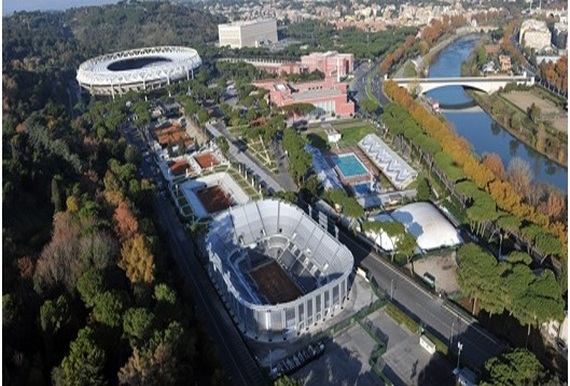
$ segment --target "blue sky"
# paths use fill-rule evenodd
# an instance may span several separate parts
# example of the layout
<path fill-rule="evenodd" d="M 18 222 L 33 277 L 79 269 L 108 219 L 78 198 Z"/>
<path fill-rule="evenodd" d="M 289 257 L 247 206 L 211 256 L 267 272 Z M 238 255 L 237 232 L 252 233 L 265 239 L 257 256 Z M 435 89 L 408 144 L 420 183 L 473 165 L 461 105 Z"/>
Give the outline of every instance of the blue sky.
<path fill-rule="evenodd" d="M 5 16 L 17 11 L 52 10 L 63 10 L 74 7 L 78 7 L 92 5 L 99 5 L 117 3 L 119 0 L 2 0 L 2 15 Z"/>

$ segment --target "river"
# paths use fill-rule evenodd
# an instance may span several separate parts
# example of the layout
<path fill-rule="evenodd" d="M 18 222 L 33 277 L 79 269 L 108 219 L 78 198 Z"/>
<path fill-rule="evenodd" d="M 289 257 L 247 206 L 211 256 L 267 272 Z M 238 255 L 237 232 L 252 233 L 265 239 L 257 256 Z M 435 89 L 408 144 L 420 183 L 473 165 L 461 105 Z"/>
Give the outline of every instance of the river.
<path fill-rule="evenodd" d="M 568 185 L 568 172 L 566 168 L 552 161 L 534 150 L 513 136 L 495 121 L 485 112 L 479 106 L 463 111 L 444 112 L 444 116 L 455 128 L 458 134 L 464 137 L 470 142 L 475 153 L 480 156 L 486 153 L 495 153 L 499 155 L 506 169 L 511 159 L 516 156 L 525 160 L 529 163 L 534 173 L 535 180 L 550 184 L 567 193 Z M 479 36 L 468 36 L 454 42 L 440 52 L 437 58 L 431 64 L 428 77 L 450 77 L 460 76 L 460 69 L 462 61 L 466 60 L 477 42 Z M 461 86 L 450 86 L 425 93 L 429 97 L 439 101 L 441 105 L 467 104 L 474 101 L 467 94 Z"/>

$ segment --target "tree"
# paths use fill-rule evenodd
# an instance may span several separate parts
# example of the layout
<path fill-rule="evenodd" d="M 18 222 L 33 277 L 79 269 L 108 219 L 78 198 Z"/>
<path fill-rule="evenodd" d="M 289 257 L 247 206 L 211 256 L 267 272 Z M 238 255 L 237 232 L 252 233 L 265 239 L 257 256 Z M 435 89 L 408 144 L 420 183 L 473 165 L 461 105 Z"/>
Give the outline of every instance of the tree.
<path fill-rule="evenodd" d="M 113 219 L 115 223 L 115 231 L 120 241 L 123 242 L 132 238 L 138 233 L 139 229 L 139 225 L 138 221 L 136 217 L 133 213 L 128 202 L 129 201 L 121 200 L 118 205 L 114 212 Z"/>
<path fill-rule="evenodd" d="M 111 327 L 118 327 L 121 323 L 124 305 L 122 299 L 116 294 L 109 291 L 108 291 L 95 295 L 93 302 L 94 302 L 93 313 L 95 319 L 101 323 Z"/>
<path fill-rule="evenodd" d="M 501 354 L 488 360 L 485 364 L 485 373 L 482 380 L 482 385 L 504 385 L 523 386 L 537 384 L 541 384 L 544 379 L 544 369 L 533 353 L 525 349 L 517 348 L 512 351 Z"/>
<path fill-rule="evenodd" d="M 274 386 L 302 386 L 302 382 L 298 380 L 296 380 L 285 375 L 276 380 L 273 385 Z"/>
<path fill-rule="evenodd" d="M 90 327 L 86 327 L 79 331 L 77 338 L 70 344 L 70 352 L 63 360 L 60 366 L 53 371 L 52 376 L 54 383 L 58 386 L 98 386 L 107 384 L 103 373 L 103 369 L 105 362 L 105 352 L 95 344 L 94 333 Z"/>
<path fill-rule="evenodd" d="M 532 103 L 527 109 L 527 116 L 534 124 L 538 124 L 541 117 L 541 109 L 534 103 Z"/>
<path fill-rule="evenodd" d="M 469 243 L 462 246 L 458 251 L 460 266 L 457 276 L 458 283 L 462 291 L 473 299 L 473 315 L 477 309 L 477 301 L 481 299 L 481 306 L 492 313 L 501 313 L 501 304 L 504 309 L 504 304 L 502 300 L 504 296 L 504 292 L 498 281 L 501 273 L 506 267 L 499 267 L 494 257 L 481 249 L 481 247 L 473 243 Z"/>
<path fill-rule="evenodd" d="M 125 241 L 123 244 L 121 251 L 121 260 L 119 263 L 119 267 L 125 270 L 128 279 L 133 283 L 151 283 L 154 279 L 154 272 L 155 268 L 154 261 L 154 257 L 150 250 L 147 242 L 144 236 L 139 234 L 132 238 Z"/>
<path fill-rule="evenodd" d="M 504 174 L 505 172 L 503 164 L 501 159 L 499 155 L 494 153 L 486 154 L 481 162 L 482 165 L 491 171 L 496 178 L 503 179 Z"/>
<path fill-rule="evenodd" d="M 507 180 L 511 183 L 512 187 L 516 193 L 522 196 L 526 196 L 531 185 L 533 179 L 533 175 L 532 171 L 528 162 L 518 157 L 513 157 L 511 160 L 507 169 Z"/>
<path fill-rule="evenodd" d="M 179 322 L 172 322 L 163 330 L 155 331 L 154 335 L 149 341 L 147 346 L 141 349 L 135 348 L 132 355 L 129 359 L 124 367 L 120 369 L 118 376 L 121 384 L 137 385 L 144 384 L 154 385 L 175 384 L 178 377 L 178 370 L 179 370 L 177 353 L 182 342 L 186 342 L 184 338 L 184 330 Z"/>
<path fill-rule="evenodd" d="M 55 301 L 51 300 L 46 300 L 40 309 L 40 322 L 43 331 L 51 335 L 57 332 L 70 321 L 71 316 L 68 303 L 64 296 L 59 296 Z"/>
<path fill-rule="evenodd" d="M 220 136 L 215 139 L 215 142 L 218 147 L 224 156 L 228 156 L 229 146 L 227 139 L 224 136 Z"/>
<path fill-rule="evenodd" d="M 144 342 L 149 338 L 154 321 L 154 314 L 146 309 L 144 308 L 129 308 L 125 313 L 123 319 L 123 329 L 124 333 L 129 339 L 131 343 L 131 347 L 136 347 L 139 342 Z"/>
<path fill-rule="evenodd" d="M 418 179 L 417 192 L 416 199 L 420 201 L 427 201 L 431 199 L 431 188 L 429 184 L 429 182 L 426 177 L 422 177 Z"/>
<path fill-rule="evenodd" d="M 63 178 L 59 175 L 55 175 L 52 179 L 51 186 L 51 201 L 54 206 L 54 212 L 58 212 L 62 210 L 63 209 L 62 204 L 62 195 L 60 186 L 62 179 Z"/>
<path fill-rule="evenodd" d="M 125 161 L 132 164 L 136 166 L 138 166 L 141 161 L 141 157 L 140 150 L 137 146 L 130 144 L 128 144 L 125 149 L 124 154 Z"/>
<path fill-rule="evenodd" d="M 88 269 L 79 279 L 77 283 L 77 289 L 79 293 L 81 298 L 87 307 L 93 307 L 95 298 L 98 294 L 102 293 L 105 287 L 104 284 L 104 278 L 102 274 L 98 271 L 94 269 Z"/>

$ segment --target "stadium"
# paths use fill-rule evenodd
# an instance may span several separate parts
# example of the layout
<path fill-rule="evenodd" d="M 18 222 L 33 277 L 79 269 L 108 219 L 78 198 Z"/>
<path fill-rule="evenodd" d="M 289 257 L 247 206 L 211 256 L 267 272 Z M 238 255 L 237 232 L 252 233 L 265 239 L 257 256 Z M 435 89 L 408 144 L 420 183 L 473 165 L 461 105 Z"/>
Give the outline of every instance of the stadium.
<path fill-rule="evenodd" d="M 138 91 L 159 89 L 177 81 L 193 78 L 194 70 L 202 64 L 202 60 L 195 49 L 177 46 L 160 46 L 143 48 L 124 51 L 103 55 L 86 61 L 79 66 L 76 78 L 81 87 L 87 90 L 93 95 L 105 95 L 113 97 L 131 91 Z"/>
<path fill-rule="evenodd" d="M 323 229 L 299 208 L 291 204 L 276 200 L 262 200 L 248 203 L 238 207 L 233 207 L 217 215 L 211 223 L 206 239 L 206 245 L 209 257 L 208 271 L 238 326 L 247 336 L 270 341 L 275 338 L 289 339 L 297 336 L 330 317 L 347 301 L 349 289 L 349 276 L 353 267 L 353 256 L 347 248 Z"/>

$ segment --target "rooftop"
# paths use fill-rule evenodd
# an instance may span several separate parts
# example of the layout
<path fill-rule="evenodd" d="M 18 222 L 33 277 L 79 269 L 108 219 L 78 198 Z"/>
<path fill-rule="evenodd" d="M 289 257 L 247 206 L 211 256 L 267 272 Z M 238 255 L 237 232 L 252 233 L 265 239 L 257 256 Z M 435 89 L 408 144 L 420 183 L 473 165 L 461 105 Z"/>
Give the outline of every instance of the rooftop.
<path fill-rule="evenodd" d="M 332 88 L 333 89 L 322 89 L 303 91 L 296 93 L 292 94 L 293 100 L 298 102 L 306 100 L 321 98 L 325 98 L 343 95 L 343 93 L 341 90 Z"/>

